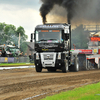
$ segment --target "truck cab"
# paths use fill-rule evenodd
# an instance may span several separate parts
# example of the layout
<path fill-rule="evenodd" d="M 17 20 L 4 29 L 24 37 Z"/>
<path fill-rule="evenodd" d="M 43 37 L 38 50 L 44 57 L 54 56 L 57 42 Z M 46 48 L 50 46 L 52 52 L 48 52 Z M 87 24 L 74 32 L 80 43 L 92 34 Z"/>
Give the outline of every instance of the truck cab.
<path fill-rule="evenodd" d="M 59 23 L 61 24 L 52 23 L 54 24 L 47 24 L 41 25 L 37 25 L 34 32 L 34 36 L 35 52 L 34 57 L 35 67 L 37 72 L 41 72 L 43 67 L 49 71 L 57 71 L 55 70 L 60 69 L 63 71 L 61 72 L 66 72 L 70 69 L 71 70 L 71 51 L 70 53 L 71 47 L 71 25 L 69 24 L 65 24 Z M 78 71 L 79 68 L 77 64 L 77 69 L 74 69 Z M 31 39 L 33 39 L 32 36 Z M 70 68 L 68 67 L 70 66 Z"/>

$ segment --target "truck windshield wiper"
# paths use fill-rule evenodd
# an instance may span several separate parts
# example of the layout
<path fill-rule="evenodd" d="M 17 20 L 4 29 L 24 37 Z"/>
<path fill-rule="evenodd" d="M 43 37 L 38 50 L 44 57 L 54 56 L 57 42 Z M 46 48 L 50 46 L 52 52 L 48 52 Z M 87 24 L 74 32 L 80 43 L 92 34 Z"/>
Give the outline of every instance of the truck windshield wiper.
<path fill-rule="evenodd" d="M 58 40 L 56 39 L 47 39 L 50 40 Z"/>
<path fill-rule="evenodd" d="M 38 40 L 41 41 L 48 41 L 45 39 L 40 39 L 42 40 Z"/>
<path fill-rule="evenodd" d="M 56 39 L 46 39 L 48 40 L 44 39 L 42 39 L 37 42 L 43 42 L 46 41 L 44 42 L 51 41 L 59 41 Z"/>

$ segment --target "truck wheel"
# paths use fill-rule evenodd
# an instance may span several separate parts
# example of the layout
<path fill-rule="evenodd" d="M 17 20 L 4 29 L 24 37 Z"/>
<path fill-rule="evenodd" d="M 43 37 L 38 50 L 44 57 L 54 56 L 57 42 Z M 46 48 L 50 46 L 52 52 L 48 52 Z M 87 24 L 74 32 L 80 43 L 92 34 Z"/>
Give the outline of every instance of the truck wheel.
<path fill-rule="evenodd" d="M 90 70 L 90 63 L 88 59 L 87 62 L 86 70 Z"/>
<path fill-rule="evenodd" d="M 74 71 L 77 72 L 79 71 L 79 64 L 78 59 L 79 58 L 75 57 L 74 66 Z"/>
<path fill-rule="evenodd" d="M 100 69 L 100 58 L 99 60 L 98 69 Z"/>
<path fill-rule="evenodd" d="M 62 72 L 64 73 L 68 72 L 68 66 L 69 68 L 68 64 L 68 60 L 65 60 L 62 68 Z"/>
<path fill-rule="evenodd" d="M 74 65 L 72 65 L 69 67 L 69 71 L 76 72 L 80 71 L 79 70 L 79 61 L 77 57 L 75 57 L 74 61 Z"/>
<path fill-rule="evenodd" d="M 42 70 L 42 66 L 36 66 L 38 65 L 35 66 L 36 72 L 41 72 Z"/>

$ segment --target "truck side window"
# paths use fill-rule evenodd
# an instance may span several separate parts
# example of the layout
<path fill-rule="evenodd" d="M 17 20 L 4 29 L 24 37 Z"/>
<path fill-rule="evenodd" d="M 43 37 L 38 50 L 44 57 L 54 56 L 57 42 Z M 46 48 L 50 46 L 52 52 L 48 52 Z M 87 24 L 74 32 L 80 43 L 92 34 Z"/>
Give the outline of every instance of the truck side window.
<path fill-rule="evenodd" d="M 62 30 L 62 40 L 66 39 L 65 38 L 64 34 L 64 30 Z"/>

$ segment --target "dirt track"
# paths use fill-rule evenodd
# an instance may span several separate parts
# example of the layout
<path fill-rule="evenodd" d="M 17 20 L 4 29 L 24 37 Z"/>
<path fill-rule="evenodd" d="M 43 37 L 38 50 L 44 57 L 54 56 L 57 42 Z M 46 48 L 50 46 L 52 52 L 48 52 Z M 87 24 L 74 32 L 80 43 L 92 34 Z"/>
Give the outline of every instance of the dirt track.
<path fill-rule="evenodd" d="M 62 91 L 66 91 L 73 88 L 89 84 L 97 82 L 100 82 L 100 70 L 83 71 L 75 72 L 62 73 L 61 71 L 58 71 L 54 73 L 51 73 L 46 70 L 43 70 L 42 73 L 36 73 L 34 68 L 29 68 L 31 69 L 20 69 L 6 70 L 0 71 L 0 100 L 23 100 L 38 100 L 42 98 L 47 96 L 48 95 L 52 95 Z M 33 97 L 36 96 L 38 97 Z M 40 96 L 37 96 L 38 95 Z"/>

